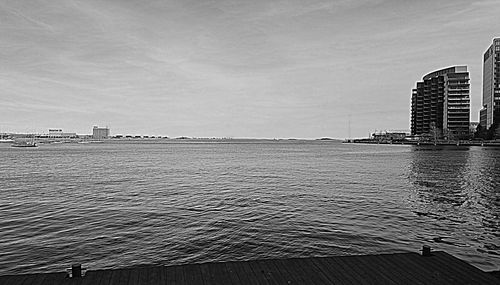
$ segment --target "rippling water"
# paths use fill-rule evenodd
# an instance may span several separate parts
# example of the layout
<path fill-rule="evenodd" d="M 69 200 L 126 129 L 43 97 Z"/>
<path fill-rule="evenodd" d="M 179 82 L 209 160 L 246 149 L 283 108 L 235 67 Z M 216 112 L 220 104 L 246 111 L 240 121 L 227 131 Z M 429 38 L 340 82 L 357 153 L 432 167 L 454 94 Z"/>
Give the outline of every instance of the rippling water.
<path fill-rule="evenodd" d="M 424 243 L 451 253 L 485 270 L 500 269 L 500 149 L 473 147 L 429 147 L 382 145 L 358 145 L 316 141 L 249 141 L 226 143 L 141 143 L 65 144 L 44 145 L 35 149 L 20 149 L 0 144 L 0 274 L 62 271 L 72 263 L 79 262 L 89 269 L 124 267 L 139 264 L 182 264 L 198 262 L 418 251 Z"/>

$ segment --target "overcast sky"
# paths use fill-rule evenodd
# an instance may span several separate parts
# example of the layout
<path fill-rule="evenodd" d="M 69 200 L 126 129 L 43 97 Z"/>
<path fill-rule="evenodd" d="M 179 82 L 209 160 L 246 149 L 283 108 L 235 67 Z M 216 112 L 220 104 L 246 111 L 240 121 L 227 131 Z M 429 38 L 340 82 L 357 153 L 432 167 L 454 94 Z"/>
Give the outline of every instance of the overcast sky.
<path fill-rule="evenodd" d="M 370 131 L 389 129 L 409 129 L 410 95 L 416 81 L 430 71 L 454 65 L 467 65 L 471 76 L 471 118 L 476 121 L 481 104 L 482 56 L 494 37 L 500 37 L 500 1 L 423 1 L 395 0 L 345 1 L 300 0 L 284 1 L 262 0 L 243 1 L 215 0 L 185 0 L 171 1 L 149 0 L 0 0 L 0 131 L 47 131 L 48 128 L 62 128 L 67 132 L 90 133 L 92 125 L 109 126 L 112 134 L 131 134 L 208 137 L 307 138 L 328 137 L 347 138 L 350 116 L 352 137 L 367 136 Z"/>

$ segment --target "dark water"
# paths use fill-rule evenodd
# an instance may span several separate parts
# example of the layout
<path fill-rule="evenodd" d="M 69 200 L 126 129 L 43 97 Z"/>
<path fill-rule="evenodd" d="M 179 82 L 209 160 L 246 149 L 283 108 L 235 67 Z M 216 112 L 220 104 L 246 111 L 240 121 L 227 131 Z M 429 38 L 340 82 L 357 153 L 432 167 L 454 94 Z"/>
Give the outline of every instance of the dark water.
<path fill-rule="evenodd" d="M 400 252 L 417 252 L 423 244 L 451 253 L 485 270 L 500 269 L 500 149 L 473 147 L 424 147 L 376 145 L 351 145 L 329 142 L 271 142 L 246 143 L 80 144 L 45 145 L 35 149 L 19 149 L 0 144 L 0 274 L 60 271 L 77 261 L 90 269 L 121 267 L 137 264 L 183 264 L 197 262 Z"/>

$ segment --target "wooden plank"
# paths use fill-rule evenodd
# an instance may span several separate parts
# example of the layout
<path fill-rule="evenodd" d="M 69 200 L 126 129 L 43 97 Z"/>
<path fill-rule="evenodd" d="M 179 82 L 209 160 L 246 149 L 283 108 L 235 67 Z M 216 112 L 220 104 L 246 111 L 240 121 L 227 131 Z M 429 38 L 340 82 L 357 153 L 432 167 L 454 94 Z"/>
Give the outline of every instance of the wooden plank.
<path fill-rule="evenodd" d="M 21 285 L 30 285 L 35 282 L 36 282 L 37 279 L 41 279 L 39 277 L 39 275 L 35 274 L 27 274 L 23 275 L 20 276 L 22 276 L 22 280 L 19 281 Z"/>
<path fill-rule="evenodd" d="M 261 263 L 260 264 L 261 268 L 263 267 L 266 268 L 269 273 L 271 280 L 273 284 L 288 284 L 288 273 L 283 274 L 283 273 L 280 269 L 276 267 L 274 260 L 262 260 L 257 262 Z"/>
<path fill-rule="evenodd" d="M 302 259 L 296 260 L 301 263 L 301 265 L 304 269 L 308 275 L 313 276 L 313 282 L 316 284 L 332 284 L 333 281 L 318 268 L 318 267 L 310 260 L 314 258 L 305 258 L 307 259 Z"/>
<path fill-rule="evenodd" d="M 467 263 L 444 252 L 434 252 L 432 257 L 436 257 L 434 261 L 446 271 L 450 273 L 452 279 L 458 282 L 462 282 L 466 281 L 471 283 L 480 284 L 489 284 L 494 281 L 498 281 L 490 278 L 487 274 L 481 274 L 485 272 Z"/>
<path fill-rule="evenodd" d="M 111 285 L 115 285 L 128 284 L 128 282 L 130 277 L 131 269 L 122 269 L 117 271 L 116 271 L 109 283 Z M 96 284 L 94 283 L 88 283 L 89 285 L 92 284 Z"/>
<path fill-rule="evenodd" d="M 189 265 L 182 266 L 184 267 L 184 271 L 186 284 L 201 285 L 203 285 L 203 282 L 201 274 L 200 266 L 196 264 L 193 264 Z"/>
<path fill-rule="evenodd" d="M 84 277 L 82 278 L 83 280 L 82 284 L 87 285 L 92 285 L 99 284 L 99 282 L 101 275 L 102 270 L 98 270 L 100 271 L 87 271 Z"/>
<path fill-rule="evenodd" d="M 8 276 L 4 276 L 0 278 L 1 283 L 0 284 L 7 284 L 22 285 L 22 283 L 25 277 L 24 275 L 12 275 Z"/>
<path fill-rule="evenodd" d="M 125 274 L 126 270 L 124 269 L 114 269 L 113 271 L 112 269 L 112 274 L 109 279 L 107 284 L 109 285 L 118 284 L 118 280 L 119 282 L 124 274 Z"/>
<path fill-rule="evenodd" d="M 204 285 L 208 285 L 215 284 L 213 280 L 212 279 L 211 274 L 209 270 L 209 266 L 206 262 L 205 264 L 200 264 L 199 267 L 201 274 L 201 278 L 203 282 Z"/>
<path fill-rule="evenodd" d="M 346 265 L 344 261 L 345 261 L 347 257 L 329 257 L 324 260 L 330 264 L 332 269 L 335 268 L 336 272 L 338 272 L 338 277 L 342 280 L 343 284 L 361 284 L 363 283 L 363 279 L 359 277 L 357 272 L 353 270 L 354 269 Z"/>
<path fill-rule="evenodd" d="M 110 279 L 111 279 L 114 272 L 111 270 L 102 270 L 100 274 L 99 283 L 95 283 L 95 285 L 109 285 L 110 283 Z"/>
<path fill-rule="evenodd" d="M 209 264 L 209 269 L 212 279 L 215 284 L 230 284 L 230 280 L 231 280 L 227 271 L 226 272 L 226 267 L 224 263 L 213 263 Z"/>
<path fill-rule="evenodd" d="M 273 285 L 279 284 L 278 278 L 279 280 L 278 273 L 271 269 L 271 268 L 265 261 L 261 260 L 260 260 L 251 261 L 253 265 L 256 271 L 257 269 L 260 273 L 261 278 L 265 280 L 266 284 Z"/>
<path fill-rule="evenodd" d="M 34 274 L 32 275 L 33 277 L 31 283 L 28 285 L 38 285 L 42 284 L 45 278 L 46 278 L 46 274 Z M 0 279 L 0 284 L 11 284 L 9 283 L 2 283 Z"/>
<path fill-rule="evenodd" d="M 12 282 L 12 284 L 17 284 L 22 285 L 24 282 L 29 280 L 30 279 L 28 275 L 23 274 L 23 275 L 14 276 L 10 282 Z"/>
<path fill-rule="evenodd" d="M 415 272 L 414 267 L 410 266 L 405 260 L 401 258 L 404 255 L 400 254 L 393 254 L 389 258 L 385 258 L 381 261 L 384 262 L 393 269 L 394 274 L 397 278 L 397 283 L 402 284 L 411 284 L 422 285 L 427 284 L 422 280 L 422 276 L 417 272 Z M 409 267 L 412 270 L 408 270 Z"/>
<path fill-rule="evenodd" d="M 244 261 L 246 262 L 238 262 L 234 263 L 234 268 L 235 268 L 239 278 L 241 284 L 247 285 L 256 284 L 260 284 L 250 266 L 248 261 Z"/>
<path fill-rule="evenodd" d="M 65 279 L 66 274 L 64 273 L 47 273 L 42 283 L 40 284 L 45 285 L 51 285 L 64 284 L 62 283 L 66 278 Z"/>
<path fill-rule="evenodd" d="M 184 267 L 185 266 L 176 266 L 175 269 L 175 273 L 177 284 L 187 284 L 185 280 Z"/>
<path fill-rule="evenodd" d="M 344 281 L 340 278 L 340 274 L 336 271 L 336 268 L 333 268 L 330 264 L 326 262 L 324 258 L 312 258 L 311 261 L 315 267 L 316 266 L 331 282 L 331 284 L 340 284 Z"/>
<path fill-rule="evenodd" d="M 162 266 L 154 266 L 150 268 L 150 274 L 149 274 L 146 282 L 147 282 L 146 284 L 156 285 L 160 285 L 160 276 L 162 268 Z"/>
<path fill-rule="evenodd" d="M 412 271 L 421 273 L 418 280 L 419 280 L 425 283 L 436 284 L 452 284 L 450 279 L 445 275 L 449 274 L 439 267 L 436 267 L 431 257 L 426 257 L 414 254 L 410 254 L 403 257 L 407 260 L 405 264 L 413 264 Z M 409 268 L 405 265 L 405 269 Z"/>
<path fill-rule="evenodd" d="M 140 269 L 138 268 L 131 268 L 129 276 L 127 285 L 139 285 L 139 279 Z"/>
<path fill-rule="evenodd" d="M 176 280 L 175 271 L 175 266 L 167 266 L 169 267 L 165 267 L 165 274 L 166 284 L 178 284 Z"/>
<path fill-rule="evenodd" d="M 311 276 L 309 271 L 305 269 L 305 268 L 298 259 L 294 258 L 291 259 L 283 260 L 285 266 L 289 266 L 290 271 L 294 271 L 297 273 L 297 277 L 305 282 L 309 284 L 319 284 L 317 279 L 316 276 Z"/>
<path fill-rule="evenodd" d="M 396 279 L 391 272 L 392 269 L 385 265 L 382 261 L 384 257 L 372 255 L 362 256 L 355 257 L 359 267 L 363 270 L 366 268 L 365 270 L 371 274 L 367 275 L 378 282 L 383 282 L 379 284 L 389 284 L 396 285 L 398 284 Z"/>
<path fill-rule="evenodd" d="M 274 285 L 273 281 L 270 276 L 268 271 L 266 268 L 262 268 L 258 262 L 256 261 L 249 261 L 249 265 L 258 283 L 262 285 Z"/>
<path fill-rule="evenodd" d="M 300 270 L 297 270 L 290 266 L 289 265 L 286 261 L 286 260 L 281 259 L 277 259 L 273 261 L 275 265 L 283 274 L 287 274 L 287 279 L 289 279 L 291 285 L 292 284 L 307 284 L 307 278 L 304 277 L 304 273 Z"/>
<path fill-rule="evenodd" d="M 415 253 L 317 258 L 261 260 L 253 261 L 197 264 L 178 266 L 151 266 L 126 269 L 88 271 L 85 277 L 72 279 L 65 278 L 65 273 L 33 274 L 22 275 L 0 276 L 0 284 L 19 285 L 57 285 L 61 284 L 76 285 L 100 285 L 127 284 L 131 285 L 146 284 L 150 285 L 177 284 L 210 285 L 215 284 L 255 284 L 266 285 L 289 284 L 414 284 L 418 285 L 429 284 L 500 284 L 498 279 L 463 261 L 444 252 L 436 251 L 429 257 L 424 257 Z"/>
<path fill-rule="evenodd" d="M 344 277 L 350 280 L 355 280 L 355 284 L 371 284 L 374 282 L 381 282 L 386 281 L 381 277 L 376 275 L 379 273 L 375 271 L 371 271 L 371 269 L 364 266 L 360 262 L 355 256 L 348 256 L 339 258 L 339 263 L 344 270 L 344 273 L 347 275 Z M 374 274 L 376 276 L 370 276 Z"/>
<path fill-rule="evenodd" d="M 398 264 L 401 271 L 411 275 L 415 280 L 424 284 L 431 284 L 437 281 L 435 274 L 434 268 L 428 266 L 422 256 L 415 254 L 411 253 L 411 254 L 405 253 L 407 254 L 400 254 L 393 256 L 394 262 Z"/>
<path fill-rule="evenodd" d="M 168 284 L 166 278 L 166 268 L 165 266 L 161 266 L 160 268 L 159 275 L 159 284 L 162 285 Z"/>
<path fill-rule="evenodd" d="M 149 266 L 145 267 L 142 267 L 140 271 L 138 281 L 139 279 L 139 284 L 149 284 L 148 281 L 149 277 L 152 273 L 152 271 L 151 271 L 153 267 Z"/>
<path fill-rule="evenodd" d="M 235 262 L 227 262 L 225 263 L 226 271 L 227 271 L 230 278 L 231 284 L 242 284 L 242 282 L 240 279 L 240 277 L 236 268 L 235 267 Z"/>

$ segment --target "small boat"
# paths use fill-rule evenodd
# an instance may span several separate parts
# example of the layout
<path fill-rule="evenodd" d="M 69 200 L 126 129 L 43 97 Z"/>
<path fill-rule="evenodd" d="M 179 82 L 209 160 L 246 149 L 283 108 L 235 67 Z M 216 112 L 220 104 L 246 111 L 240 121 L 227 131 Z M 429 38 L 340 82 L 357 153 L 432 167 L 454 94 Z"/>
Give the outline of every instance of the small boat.
<path fill-rule="evenodd" d="M 15 143 L 10 146 L 14 147 L 37 147 L 37 144 L 33 141 L 20 141 L 16 142 L 13 142 Z"/>
<path fill-rule="evenodd" d="M 37 143 L 35 141 L 34 136 L 29 140 L 22 140 L 14 141 L 14 143 L 10 146 L 15 147 L 37 147 Z"/>

